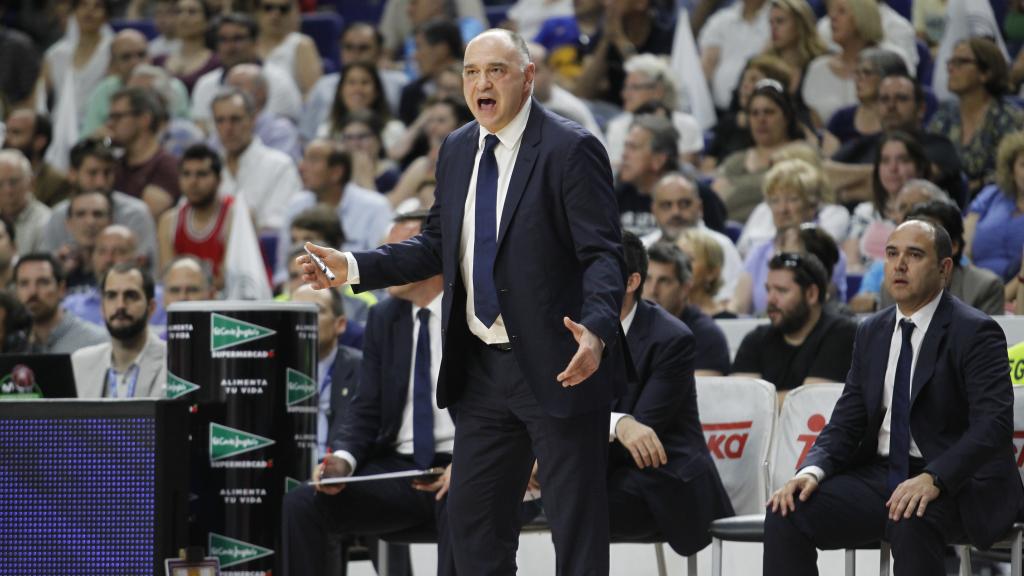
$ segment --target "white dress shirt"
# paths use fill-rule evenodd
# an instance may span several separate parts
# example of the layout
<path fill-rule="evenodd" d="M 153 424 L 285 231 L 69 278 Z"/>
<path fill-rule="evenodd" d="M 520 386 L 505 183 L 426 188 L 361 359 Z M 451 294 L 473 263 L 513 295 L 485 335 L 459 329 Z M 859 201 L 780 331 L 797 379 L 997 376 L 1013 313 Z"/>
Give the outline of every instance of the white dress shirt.
<path fill-rule="evenodd" d="M 888 361 L 884 378 L 883 403 L 884 416 L 878 435 L 877 452 L 880 457 L 887 458 L 889 454 L 891 427 L 891 407 L 894 383 L 902 341 L 901 321 L 907 319 L 915 325 L 911 337 L 913 352 L 910 374 L 911 387 L 923 341 L 944 292 L 940 291 L 930 302 L 908 317 L 901 313 L 897 305 L 895 327 L 891 337 Z M 801 469 L 800 474 L 809 473 L 815 476 L 819 482 L 825 477 L 824 470 L 816 466 L 809 466 Z M 910 437 L 909 452 L 911 457 L 921 458 L 921 453 L 911 433 Z"/>
<path fill-rule="evenodd" d="M 618 423 L 622 418 L 630 415 L 626 413 L 611 412 L 609 428 L 609 442 L 614 442 L 617 438 L 615 431 Z M 628 335 L 628 332 L 634 319 L 637 308 L 637 303 L 635 300 L 633 306 L 627 315 L 621 322 L 624 334 Z M 634 297 L 639 297 L 635 292 Z"/>
<path fill-rule="evenodd" d="M 294 162 L 288 154 L 266 147 L 255 134 L 252 141 L 239 158 L 237 168 L 237 176 L 231 173 L 226 164 L 222 168 L 219 193 L 234 196 L 244 196 L 246 203 L 253 213 L 257 230 L 279 230 L 284 224 L 285 210 L 294 195 L 302 191 L 302 182 Z"/>
<path fill-rule="evenodd" d="M 481 126 L 478 138 L 478 149 L 474 159 L 473 170 L 466 199 L 460 245 L 460 268 L 466 288 L 466 312 L 470 331 L 487 344 L 508 343 L 509 339 L 501 314 L 489 329 L 475 316 L 473 277 L 473 258 L 475 242 L 475 207 L 477 174 L 486 136 L 492 134 Z M 502 130 L 495 134 L 499 140 L 499 145 L 495 146 L 494 152 L 498 170 L 498 180 L 496 204 L 496 231 L 500 233 L 500 221 L 512 173 L 532 106 L 532 100 L 527 99 L 520 111 Z M 359 282 L 358 264 L 350 252 L 345 253 L 348 264 L 348 275 L 346 283 L 355 284 Z"/>
<path fill-rule="evenodd" d="M 425 307 L 430 311 L 428 328 L 430 336 L 430 371 L 433 405 L 435 451 L 451 453 L 453 449 L 455 427 L 447 409 L 440 409 L 436 403 L 436 389 L 442 356 L 441 319 L 442 307 L 442 295 L 440 294 Z M 417 347 L 420 324 L 417 314 L 422 308 L 413 305 L 411 312 L 413 323 L 410 364 L 407 393 L 402 415 L 402 421 L 393 446 L 398 454 L 412 455 L 414 451 L 413 436 L 413 411 L 415 360 L 415 352 Z M 352 453 L 342 450 L 332 454 L 349 462 L 354 473 L 358 463 Z"/>

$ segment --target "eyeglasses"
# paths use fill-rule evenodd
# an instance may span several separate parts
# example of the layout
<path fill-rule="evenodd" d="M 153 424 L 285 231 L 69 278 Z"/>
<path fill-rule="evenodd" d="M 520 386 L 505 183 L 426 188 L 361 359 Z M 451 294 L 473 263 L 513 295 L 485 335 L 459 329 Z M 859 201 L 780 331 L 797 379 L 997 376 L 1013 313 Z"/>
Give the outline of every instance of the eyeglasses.
<path fill-rule="evenodd" d="M 343 50 L 353 52 L 367 52 L 372 50 L 373 46 L 368 43 L 345 43 L 341 46 Z"/>
<path fill-rule="evenodd" d="M 804 260 L 801 254 L 793 252 L 779 252 L 772 259 L 771 264 L 788 268 L 799 269 L 803 268 Z"/>
<path fill-rule="evenodd" d="M 111 122 L 117 122 L 122 119 L 136 115 L 135 111 L 128 111 L 120 112 L 110 111 L 108 114 L 108 120 Z"/>
<path fill-rule="evenodd" d="M 144 60 L 147 56 L 147 52 L 144 50 L 140 51 L 130 52 L 125 52 L 117 54 L 116 58 L 118 61 L 125 62 L 133 60 Z"/>
<path fill-rule="evenodd" d="M 960 68 L 959 67 L 975 64 L 977 63 L 977 60 L 971 58 L 961 57 L 950 57 L 947 61 L 947 66 Z"/>
<path fill-rule="evenodd" d="M 261 5 L 261 9 L 264 13 L 269 14 L 275 12 L 281 15 L 286 15 L 291 12 L 292 8 L 291 3 L 279 4 L 263 3 Z"/>
<path fill-rule="evenodd" d="M 885 94 L 887 95 L 880 95 L 878 99 L 880 103 L 884 104 L 899 103 L 908 103 L 914 100 L 914 96 L 909 94 L 901 94 L 891 95 Z"/>

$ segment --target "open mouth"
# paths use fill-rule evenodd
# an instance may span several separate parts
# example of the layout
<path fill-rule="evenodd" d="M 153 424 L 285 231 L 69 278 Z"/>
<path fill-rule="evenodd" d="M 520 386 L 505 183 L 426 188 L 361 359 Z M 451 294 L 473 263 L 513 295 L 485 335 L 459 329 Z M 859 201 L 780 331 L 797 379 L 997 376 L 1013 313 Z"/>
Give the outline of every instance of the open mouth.
<path fill-rule="evenodd" d="M 493 111 L 496 106 L 496 100 L 489 98 L 479 98 L 477 101 L 478 108 L 482 111 Z"/>

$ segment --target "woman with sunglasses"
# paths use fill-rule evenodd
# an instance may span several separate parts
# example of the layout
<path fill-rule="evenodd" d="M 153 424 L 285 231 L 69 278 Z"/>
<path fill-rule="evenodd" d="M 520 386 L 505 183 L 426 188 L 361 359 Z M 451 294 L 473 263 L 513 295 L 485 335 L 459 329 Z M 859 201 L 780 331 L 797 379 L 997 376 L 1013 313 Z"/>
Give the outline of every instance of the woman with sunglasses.
<path fill-rule="evenodd" d="M 175 28 L 180 47 L 177 51 L 154 58 L 153 63 L 165 69 L 184 83 L 190 95 L 195 84 L 201 76 L 221 66 L 220 60 L 207 46 L 208 26 L 214 10 L 207 0 L 177 0 L 175 8 Z"/>
<path fill-rule="evenodd" d="M 730 219 L 744 223 L 762 198 L 762 185 L 765 174 L 771 166 L 772 154 L 788 143 L 801 139 L 804 135 L 799 123 L 793 101 L 779 82 L 765 78 L 757 83 L 749 102 L 747 115 L 753 146 L 729 155 L 718 168 L 712 188 L 722 198 Z"/>
<path fill-rule="evenodd" d="M 768 272 L 768 263 L 775 254 L 786 247 L 785 242 L 792 229 L 808 223 L 814 223 L 817 215 L 817 208 L 826 189 L 826 185 L 822 172 L 809 163 L 800 159 L 790 159 L 777 163 L 765 176 L 764 195 L 771 210 L 776 232 L 775 236 L 754 247 L 747 256 L 744 265 L 744 271 L 738 283 L 729 308 L 738 315 L 760 315 L 765 312 L 767 301 L 765 282 Z M 846 260 L 841 256 L 833 268 L 832 281 L 841 300 L 845 300 L 846 276 Z"/>
<path fill-rule="evenodd" d="M 948 88 L 958 99 L 942 103 L 926 127 L 928 132 L 944 136 L 952 141 L 961 160 L 963 171 L 967 177 L 969 197 L 973 198 L 985 185 L 995 181 L 996 164 L 994 152 L 1005 135 L 1020 129 L 1024 122 L 1024 112 L 1003 97 L 1008 92 L 1008 65 L 998 46 L 988 38 L 974 37 L 962 41 L 955 45 L 951 56 L 945 63 L 948 74 Z"/>
<path fill-rule="evenodd" d="M 257 50 L 265 65 L 271 63 L 291 73 L 304 98 L 323 74 L 322 61 L 312 39 L 297 31 L 300 19 L 298 3 L 296 0 L 259 0 L 257 8 L 257 19 L 259 26 L 259 34 L 257 38 Z"/>

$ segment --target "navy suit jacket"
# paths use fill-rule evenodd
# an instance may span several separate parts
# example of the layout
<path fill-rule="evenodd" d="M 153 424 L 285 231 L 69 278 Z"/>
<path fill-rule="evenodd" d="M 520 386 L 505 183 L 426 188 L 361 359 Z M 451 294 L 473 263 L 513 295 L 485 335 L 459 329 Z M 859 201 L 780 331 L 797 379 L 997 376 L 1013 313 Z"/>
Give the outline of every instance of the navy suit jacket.
<path fill-rule="evenodd" d="M 336 435 L 330 436 L 330 446 L 335 450 L 345 450 L 352 454 L 358 463 L 378 455 L 391 452 L 401 425 L 404 407 L 407 399 L 412 357 L 412 337 L 413 323 L 411 302 L 390 297 L 370 309 L 365 332 L 360 382 Z"/>
<path fill-rule="evenodd" d="M 337 449 L 329 443 L 339 433 L 345 419 L 351 400 L 358 388 L 361 369 L 362 354 L 360 350 L 339 344 L 333 365 L 331 375 L 332 381 L 331 385 L 329 411 L 327 415 L 328 423 L 328 446 Z"/>
<path fill-rule="evenodd" d="M 661 531 L 676 551 L 682 554 L 695 553 L 710 541 L 707 530 L 712 520 L 734 514 L 731 505 L 707 446 L 700 423 L 694 374 L 695 338 L 686 325 L 656 304 L 640 299 L 627 338 L 631 355 L 636 364 L 637 381 L 629 383 L 625 394 L 613 403 L 612 412 L 629 413 L 639 422 L 653 428 L 665 449 L 668 461 L 666 466 L 656 469 L 639 470 L 626 449 L 618 442 L 613 443 L 610 454 L 609 470 L 627 467 L 644 476 L 644 495 Z M 678 521 L 685 516 L 686 522 Z"/>
<path fill-rule="evenodd" d="M 607 154 L 598 140 L 581 126 L 548 112 L 534 100 L 510 180 L 499 227 L 493 276 L 500 307 L 516 360 L 543 409 L 551 416 L 564 417 L 607 408 L 632 372 L 618 316 L 625 283 L 620 224 Z M 474 121 L 448 135 L 438 156 L 436 197 L 422 233 L 410 240 L 355 254 L 360 276 L 359 291 L 412 282 L 443 273 L 446 288 L 443 301 L 443 357 L 437 389 L 438 404 L 443 407 L 457 401 L 466 383 L 463 358 L 472 341 L 466 318 L 466 291 L 460 268 L 460 247 L 464 210 L 478 146 L 479 125 Z M 578 386 L 565 388 L 555 380 L 579 348 L 562 321 L 565 315 L 581 323 L 605 342 L 605 355 L 597 372 Z"/>
<path fill-rule="evenodd" d="M 1004 535 L 1024 502 L 1024 490 L 1015 464 L 1013 444 L 1013 398 L 1004 333 L 995 321 L 944 292 L 921 346 L 911 387 L 911 433 L 926 463 L 925 470 L 937 474 L 946 490 L 939 498 L 955 498 L 966 533 L 973 544 L 985 549 Z M 884 380 L 896 318 L 895 306 L 871 315 L 858 328 L 851 367 L 843 392 L 829 420 L 804 463 L 819 466 L 830 476 L 856 466 L 866 464 L 877 458 L 878 433 L 883 419 Z"/>

